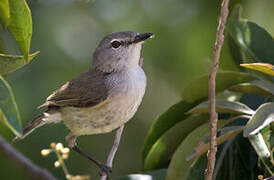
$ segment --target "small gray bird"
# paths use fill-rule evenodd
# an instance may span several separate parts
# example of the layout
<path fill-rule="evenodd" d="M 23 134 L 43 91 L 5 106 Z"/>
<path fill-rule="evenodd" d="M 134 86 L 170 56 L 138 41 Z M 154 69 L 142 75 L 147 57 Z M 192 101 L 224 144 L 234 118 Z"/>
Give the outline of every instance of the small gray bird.
<path fill-rule="evenodd" d="M 146 39 L 154 37 L 152 33 L 147 33 L 141 34 L 131 31 L 127 31 L 109 34 L 102 40 L 96 49 L 93 56 L 93 61 L 91 69 L 72 80 L 65 83 L 62 87 L 51 94 L 39 108 L 44 107 L 49 108 L 34 120 L 24 129 L 22 137 L 17 137 L 14 139 L 21 139 L 25 137 L 37 128 L 45 124 L 63 121 L 71 132 L 66 138 L 68 144 L 72 149 L 81 154 L 96 164 L 105 172 L 109 175 L 110 168 L 89 156 L 80 149 L 76 143 L 76 138 L 81 135 L 89 135 L 109 132 L 120 127 L 133 117 L 137 110 L 141 102 L 145 92 L 146 84 L 146 76 L 140 64 L 141 59 L 140 56 L 142 44 Z"/>

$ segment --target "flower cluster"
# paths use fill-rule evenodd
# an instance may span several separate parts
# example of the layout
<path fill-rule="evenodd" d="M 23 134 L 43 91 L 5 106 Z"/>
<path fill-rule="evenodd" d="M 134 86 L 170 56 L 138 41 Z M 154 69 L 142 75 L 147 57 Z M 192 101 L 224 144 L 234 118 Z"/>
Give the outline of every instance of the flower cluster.
<path fill-rule="evenodd" d="M 58 143 L 52 142 L 50 145 L 50 149 L 42 149 L 41 151 L 41 155 L 44 156 L 48 156 L 51 152 L 55 152 L 57 155 L 58 160 L 56 161 L 55 161 L 54 165 L 56 168 L 61 166 L 61 165 L 63 162 L 63 160 L 67 160 L 69 156 L 70 149 L 66 147 L 64 147 L 62 143 Z"/>
<path fill-rule="evenodd" d="M 49 155 L 49 154 L 53 152 L 55 153 L 57 157 L 57 161 L 54 162 L 54 167 L 59 168 L 57 167 L 62 167 L 63 170 L 66 176 L 66 179 L 69 180 L 90 180 L 90 176 L 86 175 L 73 175 L 69 174 L 68 170 L 65 164 L 64 160 L 67 160 L 69 157 L 70 149 L 66 147 L 64 147 L 62 143 L 58 143 L 52 142 L 49 149 L 42 149 L 41 151 L 41 155 L 45 157 Z"/>

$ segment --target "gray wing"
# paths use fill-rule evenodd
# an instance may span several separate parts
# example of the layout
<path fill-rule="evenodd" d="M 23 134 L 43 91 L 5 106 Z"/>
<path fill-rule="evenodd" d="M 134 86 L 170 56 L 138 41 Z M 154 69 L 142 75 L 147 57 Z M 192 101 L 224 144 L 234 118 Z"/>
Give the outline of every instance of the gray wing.
<path fill-rule="evenodd" d="M 105 85 L 105 78 L 106 74 L 103 73 L 98 71 L 90 71 L 80 75 L 80 76 L 72 80 L 67 82 L 60 88 L 51 94 L 47 99 L 45 103 L 38 107 L 38 108 L 48 106 L 66 106 L 83 107 L 87 107 L 97 105 L 103 102 L 107 99 L 108 95 L 108 93 L 107 89 Z"/>

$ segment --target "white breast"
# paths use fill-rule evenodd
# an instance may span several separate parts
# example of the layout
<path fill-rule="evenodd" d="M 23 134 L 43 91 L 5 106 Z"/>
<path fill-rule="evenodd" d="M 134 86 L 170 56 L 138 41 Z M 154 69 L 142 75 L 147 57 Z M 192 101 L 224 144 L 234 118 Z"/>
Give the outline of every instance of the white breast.
<path fill-rule="evenodd" d="M 146 77 L 144 72 L 140 66 L 132 68 L 125 72 L 118 73 L 110 75 L 109 76 L 106 83 L 108 87 L 109 91 L 109 96 L 105 103 L 101 106 L 94 108 L 95 107 L 87 108 L 82 108 L 66 107 L 62 114 L 63 120 L 68 127 L 74 135 L 85 135 L 109 132 L 119 127 L 133 117 L 137 110 L 141 102 L 145 92 L 146 84 Z M 66 114 L 70 114 L 69 116 Z"/>

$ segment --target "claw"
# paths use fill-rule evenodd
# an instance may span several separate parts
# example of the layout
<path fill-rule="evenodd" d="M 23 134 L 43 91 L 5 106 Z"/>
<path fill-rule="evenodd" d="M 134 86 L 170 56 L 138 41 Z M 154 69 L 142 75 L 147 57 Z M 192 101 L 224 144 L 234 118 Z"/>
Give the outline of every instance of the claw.
<path fill-rule="evenodd" d="M 108 177 L 106 178 L 110 177 L 110 176 L 112 172 L 111 166 L 110 168 L 108 165 L 102 164 L 101 163 L 100 168 L 102 172 L 98 174 L 100 174 L 100 176 L 106 175 Z"/>

